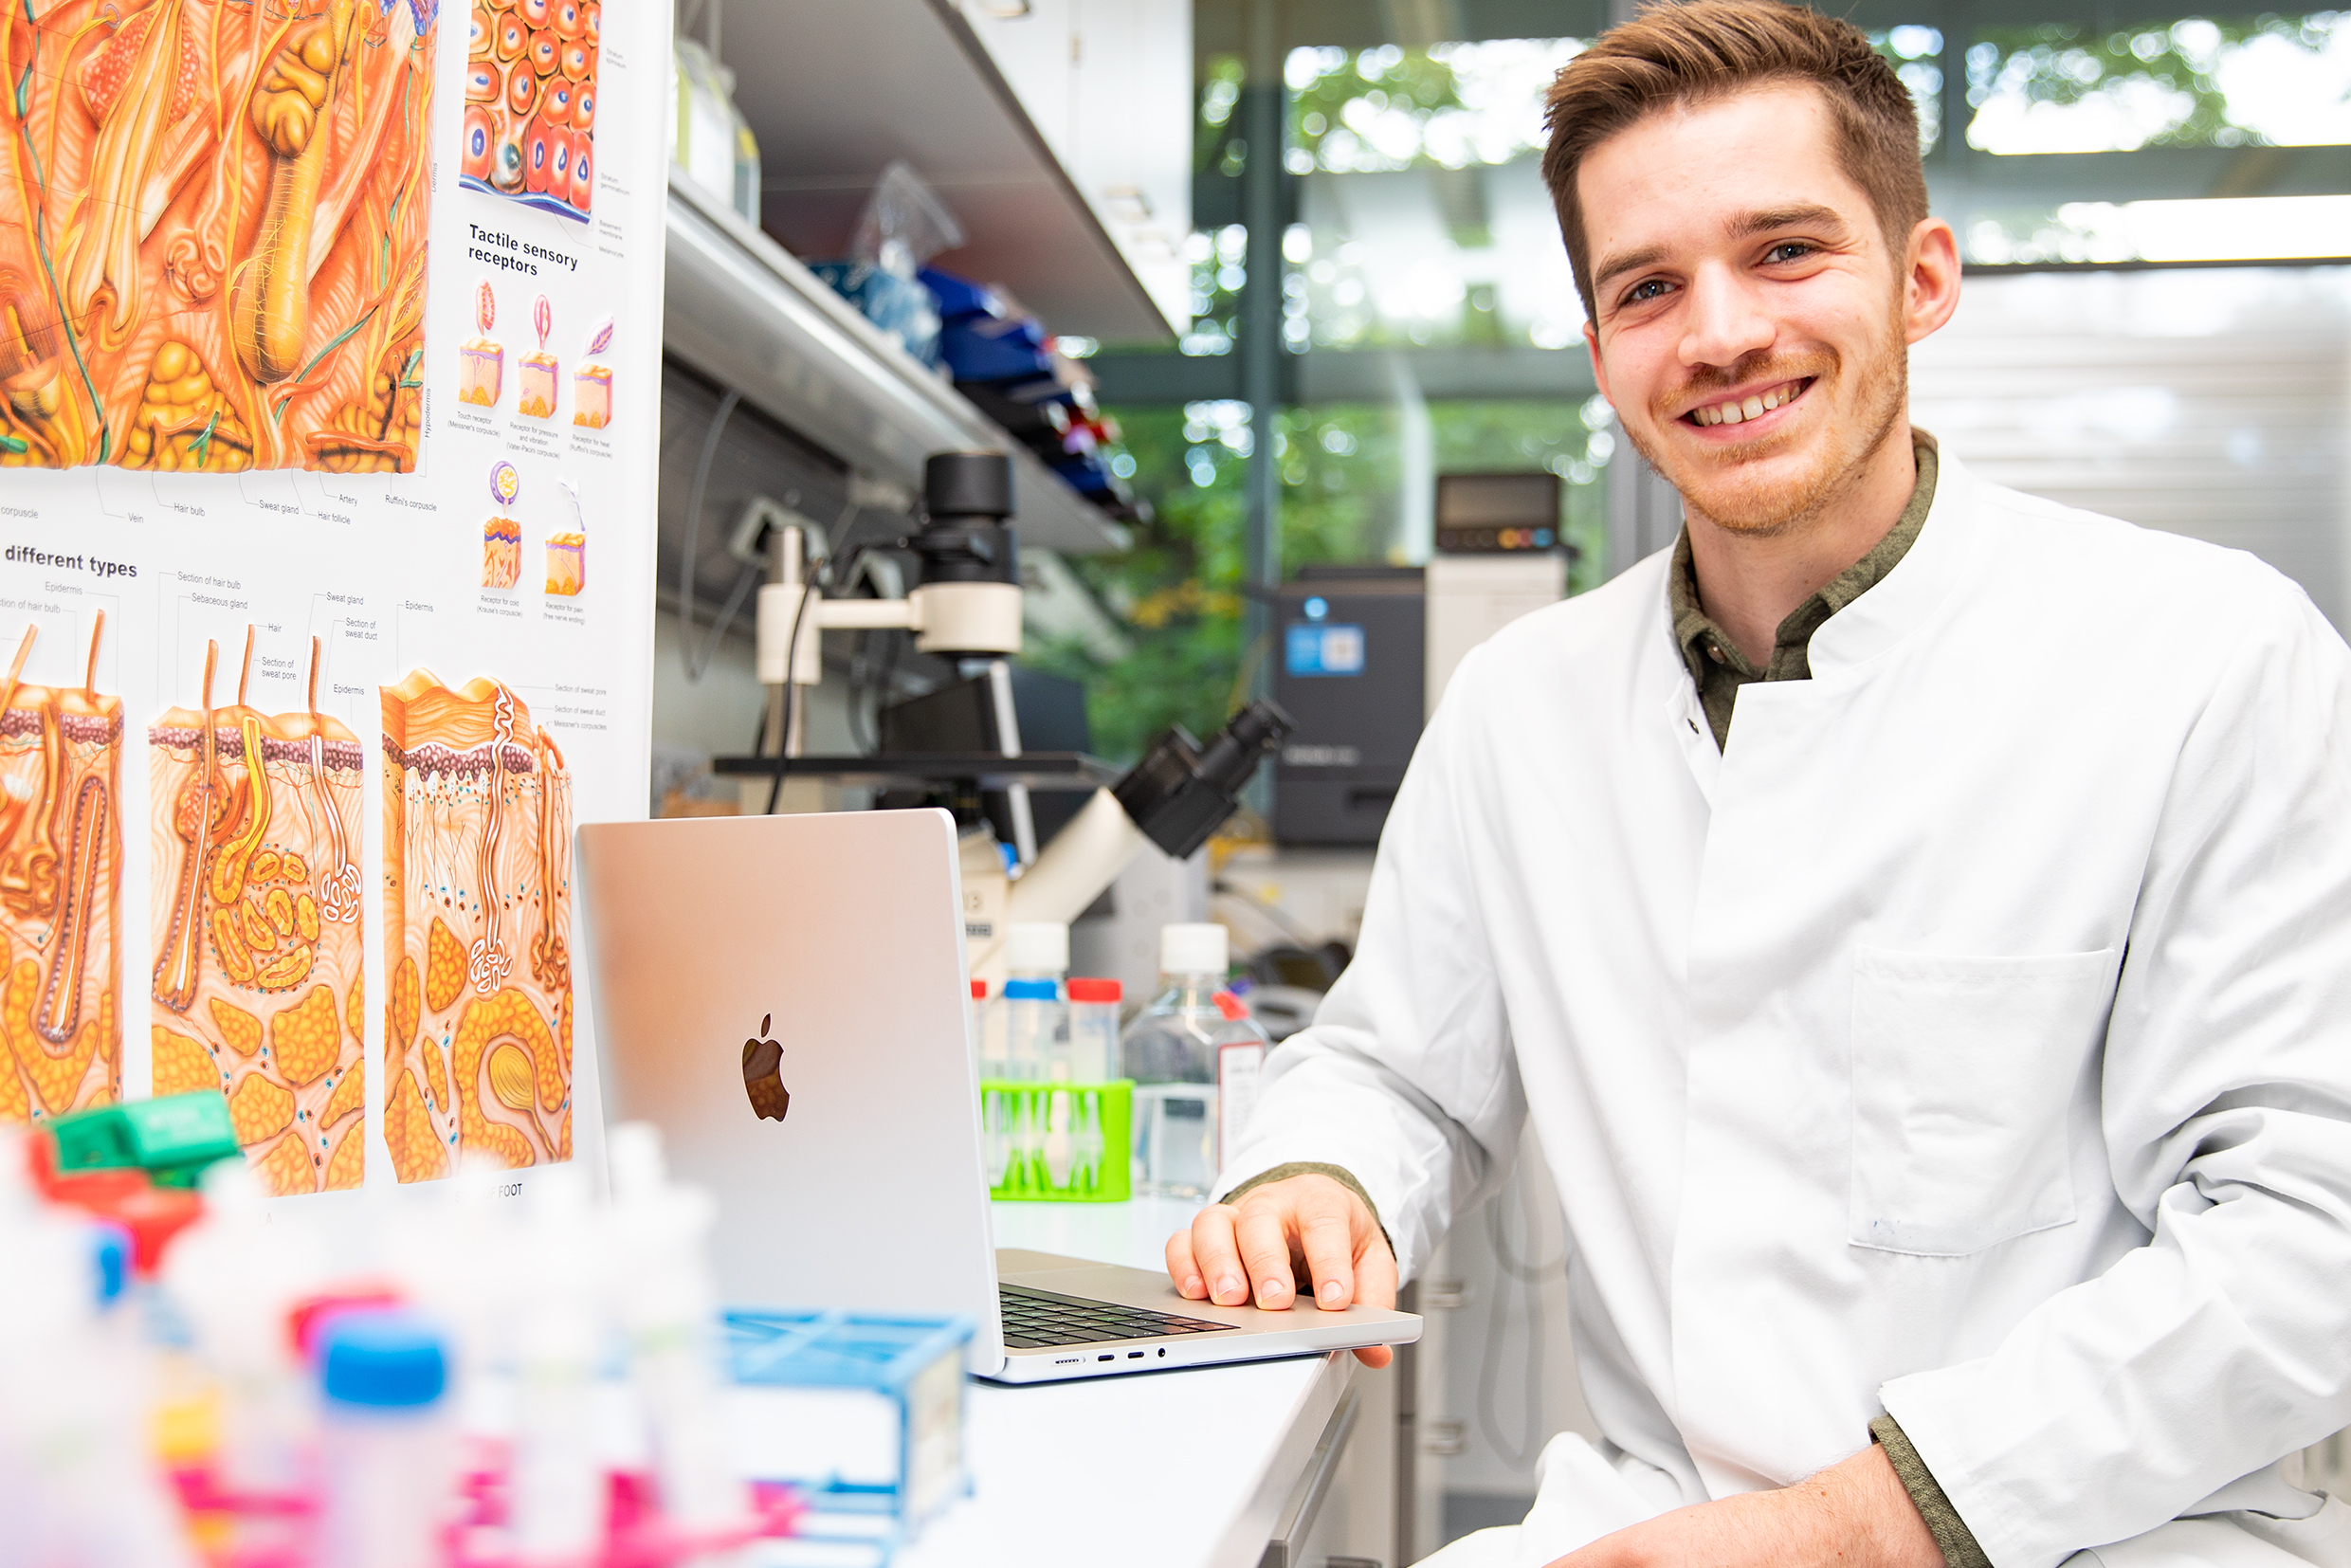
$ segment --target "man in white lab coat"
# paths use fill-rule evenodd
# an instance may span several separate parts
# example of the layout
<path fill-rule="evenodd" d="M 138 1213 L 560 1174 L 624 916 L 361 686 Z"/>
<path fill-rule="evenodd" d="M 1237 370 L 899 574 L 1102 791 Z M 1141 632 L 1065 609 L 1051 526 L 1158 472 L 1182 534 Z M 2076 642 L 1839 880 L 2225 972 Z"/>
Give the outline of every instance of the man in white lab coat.
<path fill-rule="evenodd" d="M 1192 1299 L 1391 1303 L 1457 1214 L 1496 1186 L 1530 1118 L 1558 1184 L 1582 1384 L 1605 1440 L 1555 1439 L 1526 1523 L 1456 1545 L 1448 1562 L 1636 1564 L 2048 1568 L 2085 1549 L 2107 1564 L 2351 1562 L 2351 1508 L 2301 1490 L 2281 1460 L 2351 1420 L 2351 653 L 2296 587 L 2249 556 L 2054 506 L 1985 483 L 1907 424 L 1905 348 L 1949 319 L 1960 287 L 1952 230 L 1927 214 L 1908 95 L 1852 27 L 1768 0 L 1699 0 L 1648 11 L 1580 55 L 1554 86 L 1545 166 L 1588 314 L 1592 361 L 1629 438 L 1685 499 L 1683 539 L 1596 591 L 1512 625 L 1464 662 L 1420 746 L 1382 839 L 1357 958 L 1309 1029 L 1283 1048 L 1215 1205 L 1168 1245 L 1170 1273 Z"/>

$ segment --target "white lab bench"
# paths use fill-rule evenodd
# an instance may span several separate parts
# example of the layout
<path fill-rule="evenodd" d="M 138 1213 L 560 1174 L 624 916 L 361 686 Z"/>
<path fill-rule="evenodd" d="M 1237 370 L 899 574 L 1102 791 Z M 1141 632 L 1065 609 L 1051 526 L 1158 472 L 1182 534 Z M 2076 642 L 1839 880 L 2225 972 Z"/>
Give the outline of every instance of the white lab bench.
<path fill-rule="evenodd" d="M 1354 1357 L 1342 1354 L 1014 1388 L 975 1381 L 971 1387 L 968 1434 L 975 1488 L 897 1556 L 899 1568 L 981 1568 L 1116 1561 L 1125 1568 L 1290 1568 L 1303 1560 L 1327 1500 L 1362 1407 Z M 1166 1235 L 1189 1222 L 1196 1203 L 1140 1198 L 1124 1205 L 994 1204 L 995 1244 L 1158 1269 Z"/>

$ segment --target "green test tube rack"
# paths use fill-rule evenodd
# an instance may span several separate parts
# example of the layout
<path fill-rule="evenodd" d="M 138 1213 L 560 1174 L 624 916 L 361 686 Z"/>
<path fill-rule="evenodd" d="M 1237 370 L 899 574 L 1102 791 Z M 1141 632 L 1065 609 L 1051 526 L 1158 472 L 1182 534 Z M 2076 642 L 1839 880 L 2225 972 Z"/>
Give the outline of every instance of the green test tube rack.
<path fill-rule="evenodd" d="M 993 1198 L 1009 1201 L 1123 1202 L 1131 1196 L 1130 1155 L 1133 1083 L 1124 1079 L 1097 1085 L 986 1079 L 980 1082 L 982 1144 Z"/>
<path fill-rule="evenodd" d="M 158 1186 L 192 1186 L 201 1171 L 215 1160 L 237 1158 L 240 1152 L 229 1109 L 220 1090 L 213 1089 L 124 1103 L 64 1116 L 46 1124 L 56 1149 L 56 1169 L 62 1174 L 107 1168 L 137 1168 L 146 1171 Z"/>

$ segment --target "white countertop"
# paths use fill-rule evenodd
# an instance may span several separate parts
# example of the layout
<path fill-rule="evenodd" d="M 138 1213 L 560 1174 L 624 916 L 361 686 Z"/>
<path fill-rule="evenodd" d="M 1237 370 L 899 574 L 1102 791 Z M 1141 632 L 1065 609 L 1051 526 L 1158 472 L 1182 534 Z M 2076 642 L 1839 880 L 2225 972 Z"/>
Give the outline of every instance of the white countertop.
<path fill-rule="evenodd" d="M 1023 1387 L 971 1384 L 968 1434 L 975 1489 L 897 1555 L 899 1568 L 984 1568 L 1116 1561 L 1123 1568 L 1255 1568 L 1281 1510 L 1348 1385 L 1356 1361 L 1344 1354 Z M 995 1244 L 1159 1269 L 1166 1235 L 1189 1223 L 1199 1203 L 1140 1198 L 1124 1205 L 999 1203 L 991 1206 Z"/>
<path fill-rule="evenodd" d="M 1354 1358 L 1339 1355 L 1018 1387 L 973 1383 L 968 1426 L 974 1494 L 942 1514 L 894 1559 L 900 1568 L 1041 1568 L 1045 1565 L 1117 1562 L 1121 1568 L 1256 1568 L 1285 1501 L 1351 1378 Z"/>

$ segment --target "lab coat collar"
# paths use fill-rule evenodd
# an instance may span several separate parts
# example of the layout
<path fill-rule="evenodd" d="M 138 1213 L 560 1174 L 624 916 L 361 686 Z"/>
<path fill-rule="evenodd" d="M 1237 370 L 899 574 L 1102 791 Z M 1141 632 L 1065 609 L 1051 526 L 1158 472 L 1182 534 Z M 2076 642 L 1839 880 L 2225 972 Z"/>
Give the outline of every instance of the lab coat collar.
<path fill-rule="evenodd" d="M 1813 680 L 1831 678 L 1868 664 L 1928 620 L 1950 598 L 1967 565 L 1977 483 L 1947 446 L 1940 446 L 1936 492 L 1918 538 L 1886 577 L 1818 627 L 1809 646 L 1809 660 Z M 1671 550 L 1658 553 L 1643 565 L 1658 564 L 1652 593 L 1657 632 L 1670 650 L 1662 714 L 1700 791 L 1711 810 L 1722 760 L 1695 684 L 1674 638 L 1667 576 L 1670 569 Z"/>
<path fill-rule="evenodd" d="M 1927 621 L 1948 601 L 1965 572 L 1975 532 L 1971 525 L 1978 500 L 1977 483 L 1947 446 L 1940 447 L 1936 493 L 1918 538 L 1887 575 L 1817 628 L 1809 646 L 1809 663 L 1813 680 L 1832 678 L 1876 659 Z"/>

